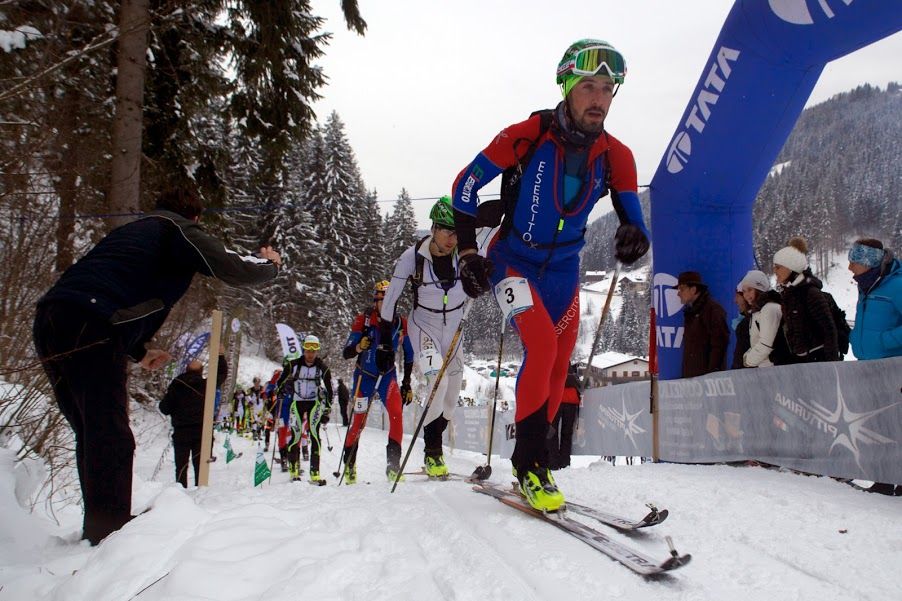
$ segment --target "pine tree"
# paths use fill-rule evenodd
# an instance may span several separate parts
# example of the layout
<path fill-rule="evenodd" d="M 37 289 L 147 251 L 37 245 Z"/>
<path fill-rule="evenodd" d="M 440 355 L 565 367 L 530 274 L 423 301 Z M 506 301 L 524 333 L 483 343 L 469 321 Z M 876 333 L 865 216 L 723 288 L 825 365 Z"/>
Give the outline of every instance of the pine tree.
<path fill-rule="evenodd" d="M 391 214 L 385 221 L 384 236 L 388 262 L 391 266 L 396 262 L 405 249 L 417 242 L 416 232 L 417 226 L 411 199 L 406 189 L 402 188 Z"/>

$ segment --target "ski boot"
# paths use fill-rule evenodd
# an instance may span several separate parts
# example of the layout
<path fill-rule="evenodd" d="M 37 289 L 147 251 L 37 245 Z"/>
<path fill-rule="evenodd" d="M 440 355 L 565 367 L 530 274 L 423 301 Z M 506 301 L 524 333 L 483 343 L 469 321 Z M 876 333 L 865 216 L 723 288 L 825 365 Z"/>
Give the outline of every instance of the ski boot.
<path fill-rule="evenodd" d="M 292 482 L 300 481 L 300 477 L 301 471 L 299 462 L 289 462 L 289 472 Z"/>
<path fill-rule="evenodd" d="M 343 479 L 344 483 L 349 485 L 356 484 L 356 465 L 352 465 L 346 464 L 345 466 Z"/>
<path fill-rule="evenodd" d="M 281 472 L 286 473 L 284 472 L 288 472 L 288 467 L 287 460 L 283 458 L 280 458 L 280 464 Z"/>
<path fill-rule="evenodd" d="M 321 477 L 318 470 L 310 470 L 309 478 L 310 484 L 320 486 L 326 485 L 326 480 Z"/>
<path fill-rule="evenodd" d="M 399 476 L 400 468 L 390 466 L 386 468 L 386 475 L 389 482 L 396 482 L 396 478 L 398 482 L 403 482 L 406 480 L 403 474 L 400 474 L 400 478 Z"/>
<path fill-rule="evenodd" d="M 442 455 L 425 455 L 425 472 L 429 478 L 447 479 L 449 472 Z"/>
<path fill-rule="evenodd" d="M 564 495 L 558 488 L 548 468 L 541 466 L 536 466 L 525 471 L 522 476 L 518 478 L 520 485 L 520 491 L 530 505 L 535 509 L 542 511 L 556 511 L 564 505 L 565 501 Z"/>

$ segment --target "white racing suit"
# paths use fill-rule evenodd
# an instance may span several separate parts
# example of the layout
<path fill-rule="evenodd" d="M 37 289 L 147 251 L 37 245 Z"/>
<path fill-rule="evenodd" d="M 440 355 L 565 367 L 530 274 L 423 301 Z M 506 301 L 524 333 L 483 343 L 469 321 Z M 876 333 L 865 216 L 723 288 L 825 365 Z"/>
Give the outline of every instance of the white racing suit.
<path fill-rule="evenodd" d="M 417 370 L 426 386 L 423 398 L 427 399 L 462 318 L 467 297 L 459 280 L 458 257 L 456 251 L 452 254 L 453 280 L 443 283 L 433 268 L 433 258 L 429 249 L 432 236 L 428 237 L 405 250 L 397 263 L 382 305 L 381 317 L 387 321 L 393 318 L 397 302 L 410 278 L 415 289 L 416 305 L 408 317 L 408 335 L 417 358 Z M 457 405 L 463 377 L 463 337 L 460 336 L 428 410 L 424 423 L 424 438 L 426 455 L 442 455 L 442 435 Z M 423 257 L 422 283 L 416 283 L 416 255 Z"/>

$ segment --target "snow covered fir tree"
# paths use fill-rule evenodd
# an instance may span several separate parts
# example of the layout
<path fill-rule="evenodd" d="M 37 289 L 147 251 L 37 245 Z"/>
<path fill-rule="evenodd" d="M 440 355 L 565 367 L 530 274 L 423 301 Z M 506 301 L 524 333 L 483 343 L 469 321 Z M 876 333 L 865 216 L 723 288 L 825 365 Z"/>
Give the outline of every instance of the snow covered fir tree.
<path fill-rule="evenodd" d="M 605 196 L 584 231 L 574 320 L 579 324 L 566 393 L 576 400 L 571 456 L 552 471 L 567 500 L 560 510 L 535 511 L 511 458 L 524 420 L 517 401 L 527 364 L 545 355 L 524 351 L 529 334 L 505 321 L 492 294 L 473 299 L 461 327 L 464 373 L 441 443 L 447 474 L 432 474 L 422 432 L 429 398 L 442 396 L 441 353 L 415 350 L 410 404 L 396 403 L 404 418 L 395 423 L 388 407 L 405 391 L 403 342 L 395 354 L 396 381 L 381 392 L 370 391 L 354 361 L 387 361 L 378 318 L 367 346 L 351 325 L 379 299 L 374 283 L 390 279 L 402 253 L 432 231 L 429 212 L 486 142 L 505 144 L 500 128 L 561 100 L 552 70 L 562 48 L 533 39 L 509 62 L 511 41 L 535 29 L 537 8 L 548 39 L 609 35 L 630 66 L 604 127 L 633 150 L 644 224 L 652 225 L 654 170 L 690 173 L 751 62 L 770 66 L 745 102 L 772 100 L 791 58 L 778 43 L 733 51 L 726 40 L 709 56 L 724 20 L 756 10 L 799 35 L 841 24 L 847 41 L 870 15 L 889 10 L 877 0 L 763 3 L 714 0 L 687 30 L 692 8 L 659 0 L 617 14 L 588 0 L 565 0 L 558 13 L 602 16 L 602 30 L 525 3 L 521 12 L 483 2 L 477 20 L 466 6 L 411 3 L 362 6 L 356 1 L 43 1 L 0 2 L 0 475 L 0 599 L 489 599 L 893 599 L 899 596 L 902 420 L 896 355 L 720 371 L 693 378 L 657 378 L 661 352 L 682 344 L 680 327 L 661 331 L 661 319 L 680 318 L 675 274 L 656 272 L 661 232 L 651 231 L 652 249 L 630 266 L 614 259 L 620 217 Z M 195 277 L 147 346 L 170 351 L 160 370 L 128 367 L 126 416 L 135 444 L 129 518 L 100 541 L 83 539 L 85 438 L 77 439 L 44 364 L 34 344 L 36 304 L 55 282 L 108 235 L 143 219 L 172 188 L 196 191 L 204 203 L 199 228 L 252 265 L 281 263 L 271 280 L 236 288 L 215 277 Z M 773 283 L 774 257 L 794 236 L 808 240 L 811 275 L 856 328 L 875 306 L 902 305 L 884 286 L 902 246 L 902 88 L 885 75 L 899 55 L 882 47 L 870 65 L 825 71 L 824 80 L 844 82 L 809 103 L 773 149 L 754 198 L 749 263 Z M 184 422 L 160 402 L 190 381 L 192 426 L 213 439 L 197 464 L 182 456 Z M 850 249 L 860 238 L 879 238 L 885 249 L 859 248 L 858 261 L 879 257 L 878 293 L 865 301 L 850 268 Z M 386 479 L 386 436 L 397 433 L 408 456 L 395 490 Z M 351 397 L 342 417 L 339 396 L 304 413 L 293 397 L 325 400 L 324 372 Z M 354 448 L 356 482 L 348 483 L 346 442 L 355 416 L 367 424 Z M 305 472 L 294 478 L 281 470 L 282 454 L 296 451 Z M 902 18 L 881 18 L 884 35 L 898 48 Z M 308 486 L 314 437 L 324 486 Z M 229 377 L 212 379 L 218 335 Z M 104 421 L 103 398 L 91 399 L 84 420 Z M 172 258 L 173 271 L 190 270 L 197 259 L 191 252 Z M 296 379 L 278 380 L 290 357 L 302 363 Z M 413 306 L 409 282 L 396 307 L 409 318 Z M 675 240 L 691 229 L 686 223 L 664 223 Z M 163 236 L 134 247 L 144 253 L 170 241 Z M 611 74 L 616 51 L 589 78 Z M 565 425 L 548 431 L 549 458 Z M 91 273 L 115 289 L 116 272 Z M 738 312 L 725 304 L 733 341 Z M 164 277 L 150 269 L 137 279 L 150 282 Z M 693 187 L 684 190 L 687 208 L 697 201 Z M 227 317 L 215 334 L 211 314 Z M 479 201 L 499 196 L 486 186 Z M 697 72 L 701 93 L 689 96 Z"/>

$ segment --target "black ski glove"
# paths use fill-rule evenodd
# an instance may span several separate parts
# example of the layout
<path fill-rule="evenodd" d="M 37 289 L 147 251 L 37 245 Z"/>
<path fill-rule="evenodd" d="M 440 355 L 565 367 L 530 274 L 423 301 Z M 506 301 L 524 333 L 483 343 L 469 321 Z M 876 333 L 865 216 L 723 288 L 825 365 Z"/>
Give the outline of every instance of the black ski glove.
<path fill-rule="evenodd" d="M 330 409 L 326 409 L 323 414 L 320 420 L 320 424 L 325 425 L 329 423 L 330 419 Z"/>
<path fill-rule="evenodd" d="M 490 290 L 489 274 L 490 276 L 493 266 L 490 260 L 476 253 L 471 253 L 460 258 L 460 277 L 463 288 L 467 295 L 472 298 L 476 298 L 484 294 Z"/>
<path fill-rule="evenodd" d="M 646 254 L 649 248 L 649 243 L 648 239 L 641 229 L 637 226 L 632 224 L 623 224 L 618 227 L 615 236 L 615 257 L 623 264 L 630 265 Z"/>

